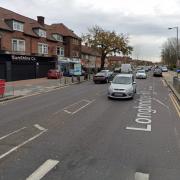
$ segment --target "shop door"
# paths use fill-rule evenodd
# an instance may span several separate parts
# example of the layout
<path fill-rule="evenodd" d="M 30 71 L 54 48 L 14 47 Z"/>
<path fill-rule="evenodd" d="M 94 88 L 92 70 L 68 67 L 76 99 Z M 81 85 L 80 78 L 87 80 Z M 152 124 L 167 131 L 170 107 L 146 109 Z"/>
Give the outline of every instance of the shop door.
<path fill-rule="evenodd" d="M 34 64 L 29 64 L 31 63 L 27 64 L 26 63 L 18 64 L 14 64 L 13 62 L 12 67 L 12 79 L 13 81 L 18 80 L 32 79 L 36 78 L 36 68 Z"/>
<path fill-rule="evenodd" d="M 6 65 L 4 63 L 0 63 L 0 79 L 6 79 Z"/>

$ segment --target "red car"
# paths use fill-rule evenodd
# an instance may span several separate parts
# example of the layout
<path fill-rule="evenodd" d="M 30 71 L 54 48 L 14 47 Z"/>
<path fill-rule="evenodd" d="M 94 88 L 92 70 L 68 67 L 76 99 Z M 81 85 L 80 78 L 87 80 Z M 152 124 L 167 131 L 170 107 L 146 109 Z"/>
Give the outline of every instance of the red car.
<path fill-rule="evenodd" d="M 51 69 L 49 70 L 47 75 L 48 79 L 59 79 L 60 77 L 60 72 L 57 70 L 55 69 Z"/>

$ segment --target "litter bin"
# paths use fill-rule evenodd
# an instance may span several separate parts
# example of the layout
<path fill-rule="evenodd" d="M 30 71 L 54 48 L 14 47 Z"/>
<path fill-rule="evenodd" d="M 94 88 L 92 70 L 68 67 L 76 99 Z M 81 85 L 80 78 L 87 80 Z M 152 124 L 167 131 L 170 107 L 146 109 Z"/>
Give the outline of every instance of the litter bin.
<path fill-rule="evenodd" d="M 2 96 L 3 98 L 5 91 L 5 80 L 0 79 L 0 96 Z"/>

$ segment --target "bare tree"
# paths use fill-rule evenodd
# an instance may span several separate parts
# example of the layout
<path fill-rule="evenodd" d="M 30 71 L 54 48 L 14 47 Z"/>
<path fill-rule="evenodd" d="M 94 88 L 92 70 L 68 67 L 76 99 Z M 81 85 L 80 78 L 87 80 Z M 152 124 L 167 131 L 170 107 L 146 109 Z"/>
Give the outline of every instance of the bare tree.
<path fill-rule="evenodd" d="M 178 53 L 176 49 L 177 49 L 177 43 L 175 38 L 171 38 L 167 40 L 163 45 L 163 47 L 161 53 L 161 59 L 163 63 L 169 65 L 169 66 L 173 66 L 176 65 L 177 61 L 177 53 Z"/>

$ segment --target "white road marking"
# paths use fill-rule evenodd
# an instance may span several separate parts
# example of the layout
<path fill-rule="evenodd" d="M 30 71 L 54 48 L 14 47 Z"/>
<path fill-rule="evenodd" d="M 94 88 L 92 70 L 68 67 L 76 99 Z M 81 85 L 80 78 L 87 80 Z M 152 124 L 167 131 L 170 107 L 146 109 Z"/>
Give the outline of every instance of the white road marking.
<path fill-rule="evenodd" d="M 162 82 L 165 87 L 167 87 L 167 85 L 164 80 L 165 79 L 161 79 Z"/>
<path fill-rule="evenodd" d="M 21 131 L 25 129 L 27 127 L 22 127 L 24 128 L 21 128 L 8 134 L 4 136 L 0 137 L 0 140 L 2 140 L 8 137 L 9 136 L 10 136 Z"/>
<path fill-rule="evenodd" d="M 136 172 L 135 175 L 135 180 L 149 180 L 149 174 L 139 173 L 141 172 Z"/>
<path fill-rule="evenodd" d="M 156 98 L 154 98 L 152 99 L 162 105 L 168 109 L 169 109 L 169 106 L 168 106 L 161 101 Z"/>
<path fill-rule="evenodd" d="M 71 113 L 74 114 L 75 114 L 86 107 L 87 106 L 95 101 L 96 100 L 93 100 L 91 101 L 85 105 L 73 112 Z"/>
<path fill-rule="evenodd" d="M 7 156 L 13 152 L 17 150 L 26 144 L 34 140 L 47 131 L 47 128 L 46 130 L 42 131 L 36 135 L 32 137 L 20 144 L 14 147 L 5 153 L 0 155 L 0 160 Z"/>
<path fill-rule="evenodd" d="M 147 131 L 151 132 L 151 125 L 149 123 L 149 126 L 148 124 L 146 128 L 142 128 L 132 127 L 126 127 L 127 130 L 133 130 L 140 131 L 144 131 L 149 132 Z"/>
<path fill-rule="evenodd" d="M 64 113 L 65 112 L 69 114 L 73 113 L 69 111 L 65 109 L 64 109 Z"/>
<path fill-rule="evenodd" d="M 46 129 L 38 124 L 36 124 L 33 126 L 42 131 L 46 130 Z"/>
<path fill-rule="evenodd" d="M 41 179 L 51 170 L 59 163 L 59 161 L 50 159 L 45 162 L 34 172 L 27 178 L 25 179 L 28 180 L 39 180 Z"/>

